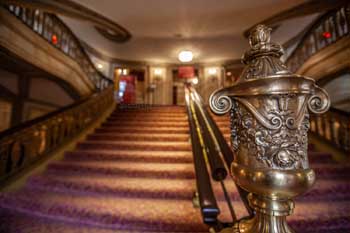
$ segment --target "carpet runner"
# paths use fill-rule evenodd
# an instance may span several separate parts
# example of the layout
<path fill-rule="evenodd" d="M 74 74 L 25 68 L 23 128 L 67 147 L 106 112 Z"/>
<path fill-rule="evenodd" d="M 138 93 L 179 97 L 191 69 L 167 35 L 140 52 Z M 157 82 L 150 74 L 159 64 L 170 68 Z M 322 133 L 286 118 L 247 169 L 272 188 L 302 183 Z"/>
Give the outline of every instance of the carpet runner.
<path fill-rule="evenodd" d="M 164 107 L 150 107 L 143 109 L 117 110 L 97 129 L 83 141 L 79 143 L 74 151 L 66 152 L 63 160 L 51 162 L 43 173 L 31 176 L 22 188 L 11 193 L 0 193 L 0 232 L 9 233 L 40 233 L 57 232 L 74 233 L 83 232 L 87 233 L 146 232 L 208 232 L 208 227 L 202 221 L 200 210 L 193 207 L 192 199 L 195 188 L 195 178 L 186 111 L 184 107 L 168 106 Z M 295 213 L 287 219 L 297 232 L 310 233 L 326 232 L 337 233 L 350 232 L 350 185 L 348 181 L 350 177 L 350 165 L 335 163 L 330 154 L 319 152 L 309 152 L 310 162 L 317 174 L 318 180 L 313 189 L 297 199 Z M 246 213 L 233 182 L 228 178 L 225 182 L 237 216 L 242 218 Z M 221 212 L 219 219 L 226 222 L 232 221 L 220 184 L 212 182 Z M 228 116 L 221 117 L 213 116 L 225 137 L 229 142 L 230 133 Z"/>

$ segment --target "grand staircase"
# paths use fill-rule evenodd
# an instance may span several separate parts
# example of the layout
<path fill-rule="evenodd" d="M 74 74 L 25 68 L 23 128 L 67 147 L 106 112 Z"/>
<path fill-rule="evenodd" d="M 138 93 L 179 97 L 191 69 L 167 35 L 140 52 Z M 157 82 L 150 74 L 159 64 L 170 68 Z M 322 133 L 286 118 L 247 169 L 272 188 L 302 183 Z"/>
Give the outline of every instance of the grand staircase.
<path fill-rule="evenodd" d="M 177 106 L 147 107 L 140 109 L 116 109 L 105 122 L 83 141 L 79 143 L 74 151 L 66 152 L 63 160 L 51 162 L 43 173 L 32 175 L 23 187 L 13 192 L 0 194 L 0 233 L 39 233 L 58 232 L 71 233 L 84 232 L 88 233 L 145 232 L 208 232 L 208 226 L 204 224 L 199 209 L 194 207 L 192 199 L 196 189 L 195 177 L 186 108 Z M 343 233 L 350 232 L 350 164 L 335 162 L 330 154 L 315 151 L 312 147 L 309 154 L 311 166 L 315 169 L 318 179 L 314 189 L 297 199 L 295 213 L 288 219 L 297 232 L 310 233 L 326 232 L 331 233 Z M 238 218 L 247 214 L 232 181 L 228 178 L 225 182 Z M 232 218 L 219 185 L 213 181 L 213 186 L 221 212 L 219 219 L 224 222 L 231 222 Z M 219 117 L 214 118 L 225 137 L 229 142 L 229 116 Z"/>

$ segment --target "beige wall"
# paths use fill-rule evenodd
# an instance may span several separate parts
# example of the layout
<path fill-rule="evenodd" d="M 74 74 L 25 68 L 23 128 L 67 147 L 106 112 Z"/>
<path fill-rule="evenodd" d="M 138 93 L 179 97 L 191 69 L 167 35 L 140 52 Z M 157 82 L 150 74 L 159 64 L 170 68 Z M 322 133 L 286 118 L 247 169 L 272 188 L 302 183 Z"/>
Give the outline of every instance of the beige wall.
<path fill-rule="evenodd" d="M 199 92 L 202 97 L 205 104 L 208 104 L 208 101 L 211 94 L 212 93 L 219 88 L 223 87 L 223 68 L 219 66 L 209 66 L 207 67 L 203 67 L 199 75 L 199 79 L 198 88 L 197 88 Z"/>
<path fill-rule="evenodd" d="M 152 85 L 155 87 L 153 91 L 147 94 L 151 96 L 150 97 L 149 100 L 151 104 L 170 105 L 172 104 L 173 87 L 172 74 L 171 67 L 159 66 L 150 66 L 149 69 L 149 76 L 147 81 L 148 85 Z"/>
<path fill-rule="evenodd" d="M 0 69 L 0 84 L 1 88 L 8 90 L 0 93 L 0 130 L 8 128 L 12 124 L 14 125 L 26 121 L 58 109 L 72 104 L 75 100 L 67 93 L 68 92 L 55 82 L 51 80 L 43 78 L 39 78 L 34 76 L 30 77 L 24 77 L 20 75 Z M 20 91 L 19 85 L 23 79 L 27 79 L 27 86 L 20 88 L 25 90 Z M 18 119 L 13 122 L 12 118 Z M 13 116 L 17 114 L 18 118 Z"/>

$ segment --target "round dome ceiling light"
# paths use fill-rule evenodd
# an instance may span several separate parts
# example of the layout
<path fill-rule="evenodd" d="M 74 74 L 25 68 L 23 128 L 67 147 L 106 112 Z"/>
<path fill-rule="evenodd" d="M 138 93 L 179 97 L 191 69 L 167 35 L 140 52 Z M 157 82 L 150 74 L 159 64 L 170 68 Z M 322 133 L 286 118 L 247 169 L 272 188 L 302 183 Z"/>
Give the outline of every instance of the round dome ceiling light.
<path fill-rule="evenodd" d="M 183 50 L 185 51 L 181 51 L 178 56 L 178 59 L 182 62 L 186 63 L 187 62 L 191 62 L 193 58 L 193 53 L 191 51 L 187 51 Z"/>

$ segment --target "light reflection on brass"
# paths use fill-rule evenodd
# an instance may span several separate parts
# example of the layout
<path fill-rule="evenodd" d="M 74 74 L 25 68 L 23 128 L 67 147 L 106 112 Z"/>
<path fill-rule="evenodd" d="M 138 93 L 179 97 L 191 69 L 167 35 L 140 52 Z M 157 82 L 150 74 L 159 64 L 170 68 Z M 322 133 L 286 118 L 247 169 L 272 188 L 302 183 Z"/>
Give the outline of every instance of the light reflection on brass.
<path fill-rule="evenodd" d="M 211 109 L 217 114 L 224 114 L 231 110 L 231 132 L 232 146 L 236 156 L 231 166 L 231 170 L 234 181 L 241 187 L 249 192 L 248 199 L 250 205 L 255 211 L 255 215 L 252 219 L 238 221 L 232 229 L 225 229 L 225 232 L 250 233 L 290 233 L 294 232 L 287 224 L 286 217 L 292 213 L 294 208 L 293 200 L 296 196 L 304 193 L 311 188 L 315 181 L 314 171 L 310 169 L 307 154 L 308 141 L 307 134 L 309 127 L 309 111 L 316 114 L 324 113 L 328 110 L 330 103 L 328 95 L 325 91 L 316 85 L 313 79 L 296 75 L 290 72 L 279 58 L 284 54 L 281 46 L 270 41 L 270 29 L 263 25 L 259 25 L 251 33 L 249 40 L 251 49 L 245 53 L 242 59 L 246 65 L 236 85 L 218 90 L 211 95 L 209 102 Z"/>

